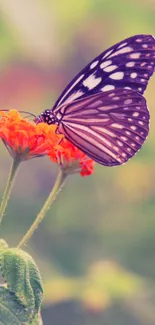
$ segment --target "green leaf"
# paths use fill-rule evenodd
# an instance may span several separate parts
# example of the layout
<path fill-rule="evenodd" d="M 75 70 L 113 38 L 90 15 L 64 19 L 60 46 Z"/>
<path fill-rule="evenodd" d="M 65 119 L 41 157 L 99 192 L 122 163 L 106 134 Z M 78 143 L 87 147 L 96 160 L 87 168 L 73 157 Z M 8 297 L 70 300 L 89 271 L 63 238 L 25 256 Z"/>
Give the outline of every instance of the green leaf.
<path fill-rule="evenodd" d="M 35 318 L 32 323 L 31 325 L 43 325 L 42 316 L 41 318 L 40 312 Z"/>
<path fill-rule="evenodd" d="M 7 248 L 0 252 L 0 264 L 2 275 L 7 283 L 7 287 L 10 291 L 14 293 L 18 302 L 26 308 L 29 314 L 29 320 L 33 320 L 40 310 L 42 300 L 43 296 L 43 289 L 41 277 L 38 269 L 36 265 L 31 256 L 27 253 L 19 249 L 15 248 Z"/>
<path fill-rule="evenodd" d="M 29 323 L 29 314 L 27 310 L 25 309 L 23 305 L 18 302 L 14 293 L 10 293 L 8 289 L 3 287 L 0 287 L 0 325 L 28 325 Z"/>

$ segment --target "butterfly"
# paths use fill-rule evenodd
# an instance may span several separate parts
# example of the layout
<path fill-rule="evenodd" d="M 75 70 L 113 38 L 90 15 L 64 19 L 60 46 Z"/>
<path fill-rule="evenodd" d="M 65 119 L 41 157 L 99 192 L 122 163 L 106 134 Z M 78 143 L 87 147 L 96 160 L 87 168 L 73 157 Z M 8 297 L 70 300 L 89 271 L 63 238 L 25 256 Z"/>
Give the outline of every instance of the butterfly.
<path fill-rule="evenodd" d="M 149 130 L 149 113 L 145 99 L 142 95 L 146 88 L 149 80 L 153 73 L 155 68 L 155 40 L 152 35 L 142 35 L 133 36 L 122 41 L 109 48 L 94 59 L 74 78 L 64 90 L 56 102 L 52 109 L 48 109 L 35 118 L 36 123 L 43 122 L 57 125 L 57 132 L 64 134 L 65 138 L 95 161 L 106 166 L 114 166 L 123 164 L 135 154 L 140 149 L 148 134 Z"/>

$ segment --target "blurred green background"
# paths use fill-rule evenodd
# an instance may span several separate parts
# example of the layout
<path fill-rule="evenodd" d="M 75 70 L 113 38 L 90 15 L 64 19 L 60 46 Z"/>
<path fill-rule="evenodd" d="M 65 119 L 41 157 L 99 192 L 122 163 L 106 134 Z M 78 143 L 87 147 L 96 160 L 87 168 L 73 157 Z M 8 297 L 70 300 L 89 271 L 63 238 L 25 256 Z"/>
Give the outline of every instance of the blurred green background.
<path fill-rule="evenodd" d="M 151 113 L 151 130 L 146 143 L 141 151 L 125 165 L 115 168 L 108 168 L 96 165 L 93 176 L 83 178 L 78 175 L 70 177 L 56 202 L 26 248 L 31 253 L 39 267 L 44 280 L 45 296 L 42 314 L 45 325 L 151 325 L 155 325 L 155 150 L 154 146 L 155 142 L 155 102 L 154 97 L 155 77 L 153 77 L 145 94 Z M 62 0 L 55 1 L 45 0 L 6 0 L 0 2 L 0 107 L 7 109 L 15 108 L 32 112 L 36 114 L 52 106 L 63 89 L 76 73 L 98 54 L 113 44 L 137 33 L 155 34 L 155 0 L 80 0 L 76 1 Z M 0 237 L 5 237 L 11 245 L 16 245 L 33 221 L 51 189 L 57 174 L 57 167 L 46 158 L 40 158 L 25 163 L 21 166 L 1 229 Z M 1 143 L 0 150 L 0 191 L 2 196 L 11 162 L 10 156 Z"/>

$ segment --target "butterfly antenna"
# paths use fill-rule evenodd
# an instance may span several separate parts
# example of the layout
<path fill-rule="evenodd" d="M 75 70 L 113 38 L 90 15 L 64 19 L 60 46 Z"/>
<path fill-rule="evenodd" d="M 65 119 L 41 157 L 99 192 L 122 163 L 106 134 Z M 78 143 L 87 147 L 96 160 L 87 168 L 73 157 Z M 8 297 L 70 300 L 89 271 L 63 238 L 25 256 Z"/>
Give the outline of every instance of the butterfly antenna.
<path fill-rule="evenodd" d="M 30 116 L 31 118 L 31 116 L 35 118 L 36 118 L 36 115 L 30 112 L 23 111 L 18 111 L 21 113 L 28 114 L 28 115 L 24 117 L 27 118 Z"/>
<path fill-rule="evenodd" d="M 29 116 L 36 117 L 36 115 L 32 114 L 34 113 L 23 111 L 19 111 L 17 112 L 27 114 L 29 115 L 25 116 L 25 118 L 28 118 Z M 0 109 L 0 111 L 4 111 L 7 112 L 10 110 L 6 109 Z"/>

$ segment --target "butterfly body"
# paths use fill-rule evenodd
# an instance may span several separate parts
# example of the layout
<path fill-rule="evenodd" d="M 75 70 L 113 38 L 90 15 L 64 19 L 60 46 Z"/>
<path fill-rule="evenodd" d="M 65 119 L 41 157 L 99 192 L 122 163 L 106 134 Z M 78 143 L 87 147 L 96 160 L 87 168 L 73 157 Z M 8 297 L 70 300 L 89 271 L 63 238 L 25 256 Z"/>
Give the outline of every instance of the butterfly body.
<path fill-rule="evenodd" d="M 145 100 L 142 95 L 146 88 L 149 79 L 153 73 L 155 68 L 155 41 L 153 37 L 149 35 L 136 35 L 116 44 L 98 56 L 80 72 L 66 88 L 58 99 L 54 106 L 51 110 L 45 110 L 40 116 L 35 119 L 36 122 L 43 122 L 57 125 L 57 132 L 63 133 L 68 140 L 94 160 L 101 164 L 108 166 L 112 166 L 119 165 L 125 162 L 135 154 L 139 150 L 146 138 L 149 130 L 149 114 Z"/>
<path fill-rule="evenodd" d="M 50 125 L 51 124 L 57 124 L 59 121 L 55 114 L 51 111 L 53 110 L 45 110 L 44 112 L 40 114 L 41 115 L 34 120 L 38 123 L 41 122 L 42 122 L 46 123 Z"/>

